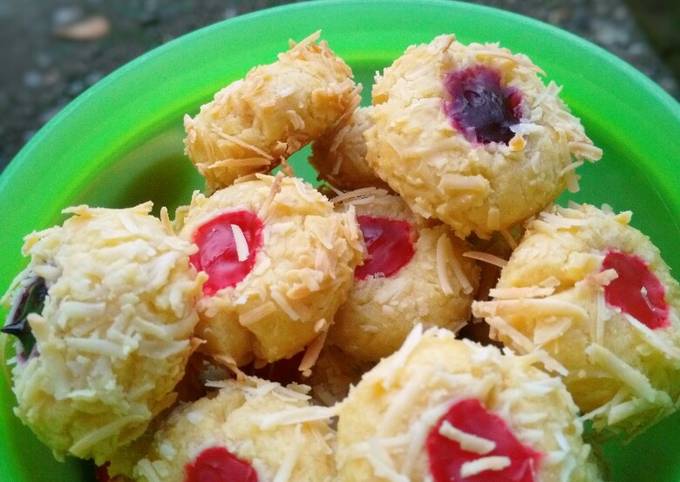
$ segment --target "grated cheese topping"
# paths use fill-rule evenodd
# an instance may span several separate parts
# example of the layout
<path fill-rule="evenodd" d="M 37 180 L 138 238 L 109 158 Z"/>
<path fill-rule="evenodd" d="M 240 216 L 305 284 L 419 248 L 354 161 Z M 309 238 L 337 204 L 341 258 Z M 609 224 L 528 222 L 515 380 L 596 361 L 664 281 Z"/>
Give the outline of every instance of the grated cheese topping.
<path fill-rule="evenodd" d="M 327 337 L 328 331 L 323 331 L 320 335 L 316 337 L 312 343 L 308 346 L 302 359 L 300 362 L 298 369 L 304 376 L 309 377 L 311 374 L 311 368 L 315 365 L 324 346 Z"/>
<path fill-rule="evenodd" d="M 436 262 L 438 279 L 442 290 L 444 294 L 449 295 L 454 293 L 449 277 L 447 266 L 447 252 L 446 245 L 448 241 L 448 237 L 443 233 L 437 241 L 436 250 Z"/>
<path fill-rule="evenodd" d="M 234 240 L 237 253 L 237 258 L 239 262 L 243 262 L 247 260 L 249 256 L 249 249 L 247 241 L 244 234 L 242 230 L 239 225 L 234 224 L 230 224 Z"/>
<path fill-rule="evenodd" d="M 290 304 L 286 298 L 286 296 L 278 292 L 279 291 L 272 290 L 270 295 L 274 302 L 285 312 L 287 316 L 293 320 L 300 320 L 301 316 Z"/>
<path fill-rule="evenodd" d="M 507 260 L 491 254 L 483 252 L 475 251 L 467 251 L 461 255 L 468 258 L 474 259 L 502 268 L 507 265 Z"/>
<path fill-rule="evenodd" d="M 586 348 L 586 354 L 591 361 L 607 371 L 610 375 L 623 381 L 635 393 L 642 398 L 650 402 L 655 402 L 659 396 L 668 398 L 667 394 L 654 389 L 648 377 L 634 368 L 603 346 L 596 343 L 593 343 Z"/>
<path fill-rule="evenodd" d="M 525 298 L 544 297 L 552 295 L 555 292 L 554 287 L 548 286 L 549 287 L 533 286 L 531 287 L 519 287 L 497 288 L 492 288 L 489 292 L 490 296 L 496 299 L 512 299 Z"/>
<path fill-rule="evenodd" d="M 500 471 L 510 466 L 511 462 L 510 458 L 505 456 L 490 456 L 488 457 L 484 457 L 464 463 L 461 467 L 460 473 L 462 478 L 470 477 L 486 471 Z"/>
<path fill-rule="evenodd" d="M 331 200 L 334 204 L 338 204 L 351 202 L 365 197 L 380 197 L 384 196 L 388 194 L 386 190 L 373 187 L 366 187 L 362 188 L 345 192 L 335 197 Z"/>
<path fill-rule="evenodd" d="M 447 421 L 444 421 L 439 428 L 439 433 L 443 436 L 458 443 L 463 450 L 476 453 L 482 455 L 486 454 L 494 450 L 496 446 L 496 442 L 463 431 L 455 427 Z"/>
<path fill-rule="evenodd" d="M 263 429 L 269 429 L 273 427 L 280 426 L 290 425 L 307 422 L 323 420 L 328 420 L 336 414 L 336 407 L 307 406 L 309 407 L 294 408 L 273 413 L 266 414 L 262 416 L 258 423 L 259 427 Z"/>
<path fill-rule="evenodd" d="M 296 425 L 296 440 L 292 441 L 291 445 L 285 456 L 274 477 L 272 482 L 288 482 L 291 478 L 295 466 L 302 450 L 304 441 L 301 436 L 301 425 Z"/>

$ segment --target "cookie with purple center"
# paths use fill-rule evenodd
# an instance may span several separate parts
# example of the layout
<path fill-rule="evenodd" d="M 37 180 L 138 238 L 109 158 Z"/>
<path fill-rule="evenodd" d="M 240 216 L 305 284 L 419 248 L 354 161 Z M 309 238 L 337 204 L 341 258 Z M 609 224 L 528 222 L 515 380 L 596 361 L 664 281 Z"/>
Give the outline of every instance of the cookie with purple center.
<path fill-rule="evenodd" d="M 31 260 L 28 267 L 17 277 L 4 299 L 11 307 L 2 332 L 16 337 L 12 387 L 17 399 L 16 415 L 60 458 L 67 454 L 82 458 L 93 458 L 98 465 L 107 461 L 118 448 L 131 442 L 143 433 L 152 418 L 171 405 L 176 399 L 175 386 L 183 376 L 189 355 L 197 346 L 192 334 L 198 319 L 196 307 L 204 277 L 192 268 L 189 259 L 196 247 L 177 237 L 167 219 L 163 222 L 150 214 L 151 202 L 129 209 L 98 209 L 79 206 L 64 211 L 72 215 L 65 223 L 27 236 L 22 250 Z"/>
<path fill-rule="evenodd" d="M 374 106 L 370 111 L 372 126 L 364 133 L 367 143 L 367 163 L 390 187 L 401 195 L 415 212 L 427 218 L 436 218 L 450 225 L 463 238 L 473 232 L 483 238 L 521 222 L 550 204 L 566 188 L 578 190 L 578 178 L 574 170 L 585 161 L 597 161 L 602 153 L 587 136 L 579 119 L 572 115 L 558 96 L 559 88 L 552 82 L 545 86 L 541 79 L 542 71 L 524 55 L 512 53 L 496 44 L 462 44 L 452 35 L 442 35 L 425 45 L 412 46 L 377 78 L 372 93 Z"/>

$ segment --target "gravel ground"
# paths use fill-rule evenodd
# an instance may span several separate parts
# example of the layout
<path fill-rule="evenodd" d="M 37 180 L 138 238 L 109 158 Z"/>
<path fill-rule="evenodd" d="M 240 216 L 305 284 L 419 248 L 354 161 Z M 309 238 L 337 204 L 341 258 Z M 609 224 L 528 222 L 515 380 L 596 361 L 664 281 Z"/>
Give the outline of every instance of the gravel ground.
<path fill-rule="evenodd" d="M 289 1 L 161 0 L 0 0 L 0 65 L 6 66 L 0 72 L 0 170 L 43 124 L 81 92 L 114 69 L 146 51 L 180 35 L 220 20 Z M 595 42 L 623 58 L 651 77 L 674 96 L 680 97 L 679 85 L 645 39 L 629 9 L 621 0 L 483 0 L 478 2 L 532 16 L 566 29 Z"/>

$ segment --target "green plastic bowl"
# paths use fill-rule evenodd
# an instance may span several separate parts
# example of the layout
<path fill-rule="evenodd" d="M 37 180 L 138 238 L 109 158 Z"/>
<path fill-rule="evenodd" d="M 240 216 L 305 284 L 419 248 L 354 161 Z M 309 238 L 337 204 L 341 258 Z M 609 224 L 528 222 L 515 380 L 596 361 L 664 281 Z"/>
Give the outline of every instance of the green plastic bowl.
<path fill-rule="evenodd" d="M 651 237 L 675 272 L 680 272 L 680 105 L 644 76 L 624 62 L 588 42 L 540 22 L 498 10 L 468 4 L 436 1 L 385 1 L 332 1 L 292 5 L 254 13 L 207 27 L 154 50 L 114 72 L 73 101 L 29 142 L 0 177 L 0 203 L 3 219 L 0 287 L 3 291 L 26 262 L 19 254 L 23 235 L 62 221 L 61 208 L 81 203 L 112 207 L 129 206 L 149 199 L 172 208 L 187 202 L 193 189 L 201 188 L 201 181 L 182 151 L 182 115 L 194 112 L 222 86 L 244 75 L 252 66 L 273 61 L 276 53 L 286 49 L 288 38 L 301 39 L 319 28 L 334 50 L 348 62 L 364 86 L 364 100 L 368 100 L 373 72 L 391 63 L 409 44 L 427 42 L 440 33 L 455 32 L 461 41 L 497 41 L 515 51 L 526 53 L 547 72 L 547 77 L 564 86 L 563 98 L 583 121 L 594 142 L 606 152 L 601 162 L 581 168 L 581 192 L 568 198 L 636 212 L 632 223 Z M 0 379 L 0 476 L 4 482 L 93 481 L 92 465 L 72 460 L 60 464 L 11 413 L 14 401 L 6 368 Z M 603 449 L 614 482 L 680 482 L 680 419 L 679 415 L 661 423 L 627 446 L 612 441 Z M 314 176 L 302 152 L 292 160 L 297 172 L 312 181 Z"/>

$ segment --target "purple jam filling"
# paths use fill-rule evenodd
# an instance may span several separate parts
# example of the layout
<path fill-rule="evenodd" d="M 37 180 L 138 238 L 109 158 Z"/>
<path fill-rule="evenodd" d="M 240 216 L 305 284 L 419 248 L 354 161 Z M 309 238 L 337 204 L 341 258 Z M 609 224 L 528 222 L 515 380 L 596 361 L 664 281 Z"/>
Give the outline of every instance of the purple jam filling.
<path fill-rule="evenodd" d="M 519 123 L 522 114 L 521 103 L 522 98 L 520 92 L 513 88 L 502 86 L 499 72 L 483 66 L 474 66 L 461 70 L 451 72 L 445 77 L 444 86 L 451 99 L 445 101 L 443 105 L 444 111 L 449 118 L 454 128 L 461 132 L 468 141 L 486 144 L 494 142 L 507 144 L 514 135 L 510 127 Z"/>
<path fill-rule="evenodd" d="M 41 313 L 43 309 L 46 296 L 48 291 L 44 279 L 40 277 L 34 277 L 23 282 L 19 292 L 15 295 L 13 304 L 7 317 L 5 324 L 0 330 L 4 333 L 15 336 L 18 340 L 19 344 L 17 351 L 17 359 L 21 362 L 25 362 L 32 356 L 38 355 L 35 339 L 27 319 L 28 315 L 32 313 Z"/>

